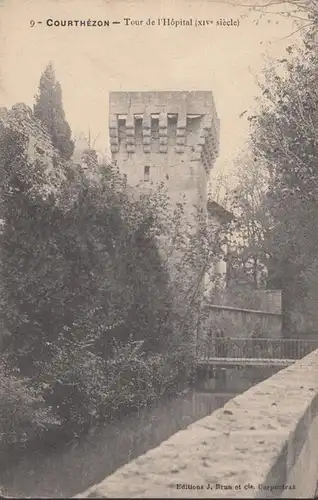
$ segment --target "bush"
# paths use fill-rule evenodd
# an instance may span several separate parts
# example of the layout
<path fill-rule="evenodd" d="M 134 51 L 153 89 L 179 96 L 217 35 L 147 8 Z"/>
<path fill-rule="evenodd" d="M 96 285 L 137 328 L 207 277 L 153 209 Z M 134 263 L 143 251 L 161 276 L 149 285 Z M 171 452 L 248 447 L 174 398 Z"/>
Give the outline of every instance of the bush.
<path fill-rule="evenodd" d="M 19 378 L 18 376 L 6 373 L 6 367 L 2 361 L 0 367 L 0 447 L 2 455 L 1 458 L 5 458 L 7 449 L 14 449 L 18 447 L 20 450 L 26 447 L 29 442 L 35 439 L 43 438 L 50 431 L 59 428 L 61 422 L 54 413 L 51 408 L 47 406 L 43 398 L 35 389 L 30 387 L 28 380 Z"/>
<path fill-rule="evenodd" d="M 18 366 L 24 375 L 38 381 L 36 361 L 51 364 L 52 350 L 60 334 L 68 343 L 68 332 L 74 333 L 74 342 L 93 341 L 95 352 L 107 359 L 112 353 L 111 341 L 113 336 L 123 342 L 132 333 L 134 340 L 144 340 L 146 352 L 159 351 L 169 333 L 169 326 L 164 326 L 162 320 L 171 303 L 168 287 L 168 274 L 161 261 L 159 252 L 153 233 L 154 222 L 151 212 L 154 208 L 139 200 L 131 199 L 115 185 L 117 174 L 113 172 L 111 179 L 104 177 L 98 182 L 89 181 L 76 172 L 74 180 L 66 183 L 63 193 L 45 200 L 40 192 L 30 195 L 29 186 L 24 183 L 24 171 L 32 172 L 34 165 L 28 163 L 22 154 L 16 161 L 14 176 L 9 176 L 8 188 L 3 197 L 3 212 L 4 228 L 0 238 L 1 256 L 1 274 L 4 290 L 4 302 L 2 308 L 2 320 L 10 335 L 6 336 L 4 347 L 11 356 L 12 366 Z M 10 161 L 4 166 L 9 170 Z"/>
<path fill-rule="evenodd" d="M 136 342 L 131 338 L 125 342 L 113 341 L 113 356 L 106 360 L 102 357 L 94 353 L 86 347 L 64 342 L 55 348 L 51 366 L 42 376 L 45 400 L 52 408 L 63 424 L 63 428 L 72 436 L 77 436 L 100 421 L 106 421 L 126 415 L 154 402 L 164 395 L 176 393 L 179 387 L 186 382 L 184 374 L 181 369 L 182 363 L 174 354 L 170 359 L 162 354 L 150 355 L 143 351 L 143 342 Z"/>
<path fill-rule="evenodd" d="M 189 377 L 197 317 L 200 281 L 205 270 L 202 263 L 211 253 L 212 244 L 204 238 L 199 250 L 203 253 L 198 264 L 198 241 L 188 228 L 181 225 L 183 210 L 180 205 L 172 217 L 166 206 L 167 201 L 159 190 L 147 196 L 136 197 L 123 189 L 119 175 L 110 168 L 101 170 L 99 179 L 88 179 L 74 167 L 73 175 L 48 196 L 42 191 L 36 164 L 27 159 L 25 137 L 13 137 L 7 129 L 0 132 L 0 171 L 4 173 L 0 199 L 4 225 L 0 236 L 2 297 L 1 302 L 1 321 L 6 332 L 2 345 L 12 370 L 19 368 L 20 377 L 28 377 L 28 386 L 33 388 L 32 397 L 42 397 L 45 402 L 32 399 L 32 404 L 21 399 L 21 412 L 33 412 L 35 403 L 39 404 L 34 419 L 34 426 L 45 420 L 44 404 L 54 414 L 67 434 L 77 435 L 98 421 L 114 418 L 149 404 L 163 395 L 176 393 Z M 167 256 L 159 247 L 160 238 L 170 240 Z M 15 423 L 18 434 L 25 426 L 23 419 Z M 173 261 L 175 272 L 170 274 Z"/>

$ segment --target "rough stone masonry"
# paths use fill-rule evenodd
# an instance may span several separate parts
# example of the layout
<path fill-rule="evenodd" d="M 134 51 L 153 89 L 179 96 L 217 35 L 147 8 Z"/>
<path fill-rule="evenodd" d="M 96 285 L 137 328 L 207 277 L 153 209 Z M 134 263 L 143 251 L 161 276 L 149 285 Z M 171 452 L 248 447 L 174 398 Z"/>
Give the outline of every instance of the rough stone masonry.
<path fill-rule="evenodd" d="M 156 92 L 110 92 L 110 114 L 109 121 L 110 141 L 112 156 L 122 174 L 126 175 L 128 184 L 132 186 L 146 187 L 151 183 L 165 182 L 171 201 L 178 202 L 182 193 L 188 206 L 198 205 L 206 211 L 208 177 L 218 155 L 219 141 L 219 120 L 216 112 L 212 91 L 197 91 L 189 92 L 169 91 Z"/>

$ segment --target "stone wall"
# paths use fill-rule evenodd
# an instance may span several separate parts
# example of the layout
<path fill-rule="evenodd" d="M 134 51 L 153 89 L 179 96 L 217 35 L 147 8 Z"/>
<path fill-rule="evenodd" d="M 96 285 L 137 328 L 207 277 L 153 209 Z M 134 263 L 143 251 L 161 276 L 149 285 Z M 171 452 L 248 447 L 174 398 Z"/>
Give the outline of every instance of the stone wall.
<path fill-rule="evenodd" d="M 233 288 L 230 276 L 231 271 L 228 265 L 229 274 L 228 272 L 227 285 L 226 289 L 216 289 L 213 293 L 213 303 L 216 305 L 228 306 L 245 309 L 255 310 L 280 314 L 282 313 L 282 294 L 281 290 L 277 290 L 255 289 L 250 286 L 236 284 Z"/>
<path fill-rule="evenodd" d="M 32 137 L 37 139 L 39 147 L 41 144 L 45 154 L 51 157 L 54 155 L 55 151 L 48 133 L 42 126 L 40 121 L 34 117 L 31 108 L 23 103 L 17 103 L 9 110 L 4 107 L 0 108 L 0 121 L 6 126 L 23 134 L 27 137 Z"/>
<path fill-rule="evenodd" d="M 75 498 L 188 498 L 276 498 L 280 496 L 291 498 L 314 498 L 318 474 L 318 350 L 231 400 L 225 406 L 174 435 L 159 446 L 126 465 L 100 483 L 91 487 Z"/>
<path fill-rule="evenodd" d="M 263 311 L 273 312 L 276 313 L 281 314 L 282 308 L 282 290 L 264 290 L 257 290 L 253 291 L 256 301 L 258 298 L 259 304 L 259 309 Z"/>
<path fill-rule="evenodd" d="M 249 338 L 253 335 L 260 338 L 281 338 L 282 332 L 282 318 L 281 314 L 274 313 L 270 312 L 215 305 L 206 305 L 201 313 L 203 318 L 200 328 L 200 338 L 203 339 L 209 336 L 215 337 L 217 331 L 222 331 L 225 337 Z"/>
<path fill-rule="evenodd" d="M 145 92 L 111 92 L 109 100 L 109 130 L 112 159 L 126 179 L 127 186 L 133 189 L 137 195 L 144 192 L 149 193 L 159 185 L 163 184 L 169 197 L 171 211 L 180 202 L 185 204 L 184 216 L 178 221 L 180 234 L 186 235 L 199 229 L 196 208 L 200 207 L 204 213 L 204 221 L 207 221 L 207 190 L 209 175 L 218 154 L 219 144 L 219 120 L 216 112 L 212 91 L 147 91 Z M 164 256 L 169 255 L 169 271 L 171 275 L 178 271 L 178 264 L 183 261 L 185 248 L 173 248 L 168 236 L 160 238 L 159 245 Z M 197 271 L 194 266 L 193 273 L 189 272 L 184 290 L 180 291 L 180 299 L 176 302 L 183 304 L 182 295 L 186 293 L 191 286 L 197 286 Z M 198 257 L 195 264 L 199 266 L 201 246 L 198 242 Z M 165 212 L 169 214 L 169 203 Z"/>
<path fill-rule="evenodd" d="M 196 204 L 206 209 L 208 176 L 218 154 L 219 128 L 219 120 L 216 113 L 212 92 L 110 92 L 110 115 L 109 126 L 112 157 L 122 173 L 127 176 L 127 184 L 147 189 L 151 183 L 156 184 L 164 181 L 173 204 L 181 200 L 180 195 L 185 195 L 185 201 L 190 209 Z"/>
<path fill-rule="evenodd" d="M 4 107 L 0 108 L 0 124 L 10 130 L 18 132 L 24 136 L 26 140 L 27 153 L 28 157 L 31 162 L 38 160 L 43 169 L 43 177 L 46 182 L 40 181 L 43 193 L 47 194 L 50 192 L 58 192 L 61 183 L 65 181 L 65 174 L 63 166 L 59 158 L 59 153 L 52 144 L 51 139 L 48 133 L 43 127 L 40 121 L 34 117 L 32 109 L 23 103 L 17 103 L 9 110 Z"/>

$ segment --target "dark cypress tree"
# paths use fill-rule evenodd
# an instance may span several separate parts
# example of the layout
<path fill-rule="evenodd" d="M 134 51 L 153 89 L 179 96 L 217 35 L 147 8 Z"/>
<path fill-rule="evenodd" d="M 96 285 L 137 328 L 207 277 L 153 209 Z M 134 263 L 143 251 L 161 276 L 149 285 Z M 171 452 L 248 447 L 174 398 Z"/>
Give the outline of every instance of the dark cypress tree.
<path fill-rule="evenodd" d="M 60 83 L 56 81 L 55 72 L 52 63 L 50 62 L 43 73 L 40 79 L 38 94 L 35 96 L 36 100 L 34 107 L 34 114 L 42 123 L 45 128 L 49 133 L 51 137 L 53 145 L 57 148 L 64 159 L 69 160 L 73 154 L 74 148 L 74 143 L 71 139 L 71 129 L 65 118 L 65 114 L 62 101 L 62 91 Z"/>

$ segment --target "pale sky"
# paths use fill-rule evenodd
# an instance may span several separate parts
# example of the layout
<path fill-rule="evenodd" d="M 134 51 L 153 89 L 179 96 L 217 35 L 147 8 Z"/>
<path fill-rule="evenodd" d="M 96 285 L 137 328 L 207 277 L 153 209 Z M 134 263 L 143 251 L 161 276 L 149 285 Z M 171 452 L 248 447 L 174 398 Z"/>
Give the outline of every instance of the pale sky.
<path fill-rule="evenodd" d="M 295 29 L 291 21 L 274 16 L 264 18 L 258 26 L 254 24 L 255 15 L 249 14 L 247 18 L 240 20 L 240 27 L 218 27 L 214 24 L 220 17 L 237 19 L 248 10 L 208 0 L 40 0 L 0 0 L 1 43 L 0 48 L 0 105 L 10 107 L 17 102 L 24 102 L 32 107 L 41 73 L 51 59 L 56 69 L 56 75 L 62 86 L 65 112 L 74 134 L 82 132 L 88 135 L 89 126 L 93 137 L 100 133 L 96 146 L 104 151 L 108 146 L 108 99 L 110 90 L 212 90 L 221 124 L 220 154 L 214 170 L 231 168 L 234 158 L 248 140 L 248 123 L 245 117 L 253 110 L 255 97 L 259 93 L 254 77 L 262 72 L 264 52 L 278 57 L 292 40 L 286 37 Z M 212 27 L 193 27 L 123 26 L 124 17 L 145 21 L 149 18 L 168 17 L 178 20 L 196 19 L 215 20 Z M 59 20 L 120 20 L 123 24 L 108 27 L 46 27 L 47 18 Z M 30 28 L 30 20 L 43 22 Z M 238 117 L 244 110 L 248 111 L 242 119 Z"/>

